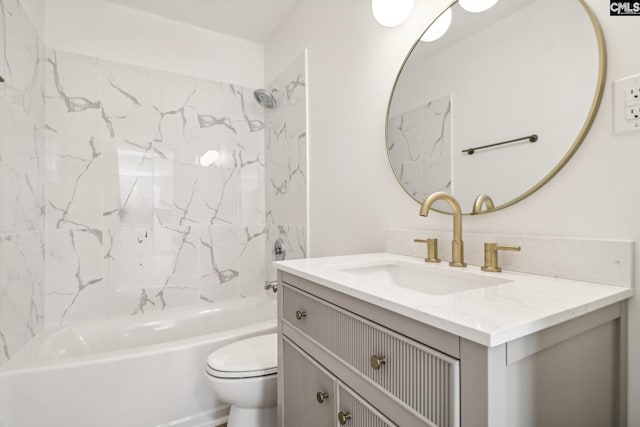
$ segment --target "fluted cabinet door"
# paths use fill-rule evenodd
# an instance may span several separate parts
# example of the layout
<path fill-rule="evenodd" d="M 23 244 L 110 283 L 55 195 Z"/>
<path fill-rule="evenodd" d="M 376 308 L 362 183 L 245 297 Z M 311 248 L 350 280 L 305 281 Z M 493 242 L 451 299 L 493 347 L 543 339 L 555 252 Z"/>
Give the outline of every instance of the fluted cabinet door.
<path fill-rule="evenodd" d="M 356 394 L 338 382 L 339 397 L 338 398 L 338 411 L 336 415 L 338 423 L 338 425 L 343 425 L 347 427 L 393 427 L 395 425 L 380 414 Z"/>
<path fill-rule="evenodd" d="M 284 427 L 335 427 L 336 400 L 334 379 L 294 345 L 285 338 L 283 348 L 284 366 L 283 370 L 284 380 L 284 395 L 283 411 Z"/>

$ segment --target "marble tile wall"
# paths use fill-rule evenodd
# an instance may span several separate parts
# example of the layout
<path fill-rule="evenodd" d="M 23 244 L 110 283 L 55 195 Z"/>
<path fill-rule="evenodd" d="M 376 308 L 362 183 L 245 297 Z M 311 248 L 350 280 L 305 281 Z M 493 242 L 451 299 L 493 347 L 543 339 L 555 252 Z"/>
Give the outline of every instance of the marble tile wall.
<path fill-rule="evenodd" d="M 388 130 L 389 142 L 389 156 L 395 173 L 405 189 L 416 199 L 423 200 L 433 192 L 442 191 L 451 192 L 452 175 L 451 164 L 451 96 L 448 95 L 389 118 Z"/>
<path fill-rule="evenodd" d="M 264 281 L 267 231 L 265 223 L 265 194 L 264 110 L 253 100 L 253 89 L 173 74 L 61 51 L 49 50 L 46 56 L 46 240 L 46 326 L 54 326 L 105 317 L 140 314 L 177 306 L 209 302 L 261 292 Z"/>
<path fill-rule="evenodd" d="M 278 104 L 276 108 L 266 111 L 265 117 L 266 197 L 267 251 L 272 255 L 267 257 L 267 274 L 269 280 L 274 280 L 277 274 L 271 264 L 276 258 L 273 247 L 276 241 L 281 241 L 285 251 L 285 259 L 305 258 L 307 254 L 307 149 L 306 116 L 306 79 L 305 54 L 303 53 L 286 68 L 268 87 L 275 94 Z"/>
<path fill-rule="evenodd" d="M 46 53 L 41 35 L 37 29 L 43 27 L 25 10 L 24 3 L 17 0 L 0 0 L 0 74 L 5 80 L 0 86 L 0 367 L 8 360 L 44 326 L 44 222 L 44 197 L 45 168 L 44 117 L 45 108 L 42 93 L 44 86 L 44 61 Z M 40 1 L 30 0 L 30 13 L 42 11 L 45 5 Z"/>

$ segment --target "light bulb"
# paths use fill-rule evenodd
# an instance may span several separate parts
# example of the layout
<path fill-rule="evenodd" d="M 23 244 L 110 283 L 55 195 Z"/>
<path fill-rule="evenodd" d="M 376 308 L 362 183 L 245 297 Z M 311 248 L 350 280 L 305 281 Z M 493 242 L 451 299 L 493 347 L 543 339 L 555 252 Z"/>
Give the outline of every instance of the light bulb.
<path fill-rule="evenodd" d="M 414 4 L 414 0 L 372 0 L 372 8 L 373 14 L 378 23 L 386 27 L 394 27 L 403 23 L 410 15 Z"/>
<path fill-rule="evenodd" d="M 450 26 L 452 21 L 452 12 L 450 7 L 436 19 L 426 31 L 421 38 L 421 40 L 427 42 L 431 42 L 436 40 L 440 38 L 446 33 Z"/>
<path fill-rule="evenodd" d="M 495 5 L 498 0 L 458 0 L 461 7 L 469 12 L 477 13 L 485 11 L 489 9 Z"/>
<path fill-rule="evenodd" d="M 198 160 L 199 164 L 206 167 L 210 166 L 216 162 L 220 157 L 220 153 L 218 151 L 214 150 L 207 150 Z"/>

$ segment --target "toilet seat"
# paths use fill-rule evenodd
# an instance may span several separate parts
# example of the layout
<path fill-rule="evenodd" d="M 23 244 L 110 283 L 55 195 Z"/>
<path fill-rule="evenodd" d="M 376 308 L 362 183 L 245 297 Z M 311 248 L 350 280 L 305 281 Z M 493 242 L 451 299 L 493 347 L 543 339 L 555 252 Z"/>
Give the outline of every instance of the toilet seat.
<path fill-rule="evenodd" d="M 213 377 L 230 379 L 237 378 L 252 378 L 273 375 L 277 373 L 277 334 L 274 333 L 241 340 L 222 347 L 209 355 L 207 359 L 207 364 L 206 371 L 208 375 Z"/>

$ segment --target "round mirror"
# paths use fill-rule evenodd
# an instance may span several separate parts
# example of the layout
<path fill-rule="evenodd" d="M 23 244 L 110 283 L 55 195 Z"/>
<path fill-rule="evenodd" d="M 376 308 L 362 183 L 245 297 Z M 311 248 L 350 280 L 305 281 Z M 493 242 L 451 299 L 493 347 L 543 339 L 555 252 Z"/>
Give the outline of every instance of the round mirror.
<path fill-rule="evenodd" d="M 478 213 L 509 206 L 527 197 L 551 179 L 568 161 L 587 134 L 599 105 L 604 83 L 605 65 L 604 41 L 595 16 L 582 0 L 501 0 L 485 12 L 471 13 L 455 2 L 421 37 L 425 40 L 435 39 L 432 28 L 442 30 L 442 21 L 451 20 L 443 35 L 433 41 L 418 40 L 407 57 L 395 82 L 388 109 L 386 143 L 391 166 L 399 182 L 408 194 L 420 203 L 433 192 L 446 191 L 458 199 L 464 213 Z M 451 211 L 446 203 L 436 202 L 435 207 L 442 212 Z"/>

